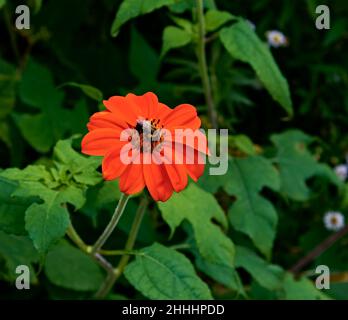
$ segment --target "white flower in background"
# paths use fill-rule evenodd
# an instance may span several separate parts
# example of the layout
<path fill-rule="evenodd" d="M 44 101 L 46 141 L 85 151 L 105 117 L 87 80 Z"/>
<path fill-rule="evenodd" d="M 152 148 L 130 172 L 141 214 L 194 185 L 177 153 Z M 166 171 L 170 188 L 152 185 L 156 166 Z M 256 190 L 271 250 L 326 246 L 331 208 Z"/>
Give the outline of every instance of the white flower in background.
<path fill-rule="evenodd" d="M 341 165 L 337 165 L 334 169 L 335 172 L 339 179 L 342 179 L 340 180 L 345 181 L 347 179 L 348 173 L 348 168 L 346 164 L 339 164 Z"/>
<path fill-rule="evenodd" d="M 272 31 L 267 31 L 266 34 L 267 40 L 269 45 L 276 48 L 281 47 L 287 46 L 288 42 L 288 40 L 286 36 L 282 33 L 280 31 L 274 30 L 270 30 Z"/>
<path fill-rule="evenodd" d="M 331 211 L 326 212 L 323 219 L 326 229 L 327 229 L 331 231 L 337 231 L 341 229 L 345 226 L 345 220 L 343 214 L 339 212 Z"/>

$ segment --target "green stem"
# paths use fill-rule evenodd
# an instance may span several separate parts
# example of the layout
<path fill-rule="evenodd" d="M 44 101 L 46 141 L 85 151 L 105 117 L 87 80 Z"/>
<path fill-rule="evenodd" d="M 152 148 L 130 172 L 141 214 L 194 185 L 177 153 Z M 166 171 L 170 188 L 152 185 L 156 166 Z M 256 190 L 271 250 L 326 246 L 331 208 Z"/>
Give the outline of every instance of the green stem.
<path fill-rule="evenodd" d="M 91 249 L 91 247 L 86 244 L 85 243 L 80 237 L 71 223 L 70 224 L 67 230 L 67 234 L 70 239 L 83 251 L 88 253 Z"/>
<path fill-rule="evenodd" d="M 130 250 L 131 251 L 123 250 L 100 250 L 99 253 L 106 256 L 112 256 L 128 254 L 129 255 L 137 255 L 138 253 L 138 251 Z"/>
<path fill-rule="evenodd" d="M 192 246 L 190 244 L 186 243 L 184 243 L 180 244 L 173 245 L 169 248 L 176 250 L 185 249 L 190 249 Z"/>
<path fill-rule="evenodd" d="M 93 246 L 91 250 L 91 254 L 93 255 L 99 251 L 105 243 L 115 228 L 119 220 L 123 213 L 130 196 L 125 194 L 122 194 L 117 206 L 111 219 L 109 223 L 102 234 Z"/>
<path fill-rule="evenodd" d="M 98 253 L 92 254 L 91 251 L 92 247 L 86 244 L 81 238 L 76 231 L 72 224 L 70 224 L 66 232 L 68 236 L 77 246 L 79 248 L 84 252 L 88 254 L 106 271 L 108 275 L 114 272 L 113 270 L 113 266 L 102 256 Z"/>
<path fill-rule="evenodd" d="M 113 270 L 113 273 L 108 274 L 108 276 L 96 294 L 95 297 L 99 299 L 103 299 L 110 291 L 117 279 L 122 275 L 123 271 L 127 264 L 130 258 L 130 254 L 125 254 L 127 255 L 123 255 L 116 269 Z M 146 196 L 144 196 L 141 201 L 137 210 L 136 215 L 131 228 L 129 236 L 126 243 L 124 251 L 129 252 L 133 249 L 140 226 L 145 212 L 148 204 L 148 200 Z"/>
<path fill-rule="evenodd" d="M 197 7 L 198 29 L 199 34 L 198 37 L 197 54 L 199 65 L 200 72 L 202 80 L 203 88 L 206 102 L 208 109 L 209 115 L 211 122 L 213 128 L 217 129 L 218 127 L 217 115 L 212 95 L 212 91 L 209 77 L 207 63 L 206 58 L 205 45 L 206 41 L 205 36 L 205 24 L 204 15 L 203 0 L 196 0 Z"/>

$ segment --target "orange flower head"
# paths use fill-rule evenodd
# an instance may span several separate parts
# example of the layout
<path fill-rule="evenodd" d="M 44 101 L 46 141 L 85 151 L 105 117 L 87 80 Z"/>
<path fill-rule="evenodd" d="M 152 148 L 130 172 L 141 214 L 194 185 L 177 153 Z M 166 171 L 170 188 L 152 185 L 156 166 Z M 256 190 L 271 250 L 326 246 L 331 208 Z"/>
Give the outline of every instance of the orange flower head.
<path fill-rule="evenodd" d="M 130 94 L 124 96 L 114 96 L 103 102 L 107 110 L 93 114 L 87 126 L 89 131 L 82 140 L 82 152 L 89 155 L 103 156 L 102 169 L 104 180 L 113 180 L 119 177 L 119 184 L 120 190 L 128 195 L 138 193 L 146 186 L 153 199 L 157 201 L 167 201 L 174 191 L 179 192 L 185 188 L 188 182 L 188 175 L 196 182 L 204 172 L 205 155 L 209 153 L 205 135 L 199 130 L 201 123 L 194 106 L 187 104 L 182 104 L 173 109 L 160 102 L 154 93 L 149 92 L 141 96 Z"/>

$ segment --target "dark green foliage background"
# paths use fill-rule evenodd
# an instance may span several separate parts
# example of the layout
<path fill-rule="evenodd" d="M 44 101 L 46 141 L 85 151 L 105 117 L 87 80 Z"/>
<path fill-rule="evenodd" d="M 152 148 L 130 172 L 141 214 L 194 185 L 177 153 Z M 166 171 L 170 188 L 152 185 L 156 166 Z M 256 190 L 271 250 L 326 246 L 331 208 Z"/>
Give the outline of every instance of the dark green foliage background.
<path fill-rule="evenodd" d="M 272 88 L 279 91 L 274 80 L 266 91 L 252 68 L 234 53 L 217 33 L 234 26 L 235 20 L 229 20 L 208 34 L 207 57 L 220 128 L 229 128 L 229 169 L 225 176 L 204 176 L 197 185 L 190 185 L 183 193 L 174 195 L 167 203 L 150 204 L 136 241 L 136 249 L 144 248 L 144 255 L 135 258 L 109 295 L 109 299 L 159 298 L 286 299 L 348 299 L 348 240 L 344 237 L 305 267 L 302 279 L 296 282 L 287 270 L 332 233 L 324 228 L 322 217 L 327 210 L 339 210 L 348 218 L 348 187 L 338 179 L 330 168 L 345 162 L 348 149 L 348 60 L 347 1 L 286 0 L 205 1 L 206 10 L 217 9 L 254 22 L 259 39 L 266 42 L 265 31 L 274 29 L 281 30 L 289 39 L 288 47 L 270 50 L 289 86 L 292 100 L 293 116 L 272 97 Z M 106 275 L 89 257 L 74 247 L 64 235 L 69 216 L 82 238 L 90 245 L 95 241 L 107 223 L 120 195 L 117 183 L 103 183 L 98 172 L 99 160 L 80 156 L 79 141 L 87 131 L 88 116 L 102 108 L 101 99 L 132 92 L 140 94 L 153 90 L 161 101 L 172 107 L 182 103 L 196 105 L 204 128 L 209 128 L 210 124 L 195 53 L 195 25 L 192 39 L 183 38 L 181 47 L 178 33 L 174 38 L 173 49 L 163 53 L 163 30 L 169 26 L 191 27 L 194 1 L 178 1 L 130 20 L 121 26 L 117 37 L 111 37 L 110 30 L 122 0 L 28 0 L 31 11 L 31 30 L 18 31 L 14 27 L 15 7 L 24 1 L 7 0 L 0 10 L 0 297 L 6 299 L 90 299 Z M 131 200 L 116 230 L 105 246 L 110 249 L 123 249 L 139 200 L 136 196 Z M 147 256 L 160 260 L 176 274 L 179 289 L 171 290 L 169 275 L 161 274 L 166 291 L 160 293 L 151 287 L 159 279 L 143 274 L 146 268 L 154 268 Z M 340 274 L 329 290 L 317 291 L 313 285 L 315 267 L 321 264 L 329 265 L 331 272 Z M 14 269 L 19 264 L 30 264 L 32 285 L 30 290 L 16 290 Z M 331 11 L 331 30 L 315 29 L 315 7 L 326 2 Z M 39 216 L 52 211 L 52 232 L 50 240 L 43 239 Z M 169 261 L 168 255 L 177 255 L 176 262 Z M 15 170 L 23 169 L 33 164 L 35 169 Z M 114 264 L 119 257 L 110 257 Z"/>

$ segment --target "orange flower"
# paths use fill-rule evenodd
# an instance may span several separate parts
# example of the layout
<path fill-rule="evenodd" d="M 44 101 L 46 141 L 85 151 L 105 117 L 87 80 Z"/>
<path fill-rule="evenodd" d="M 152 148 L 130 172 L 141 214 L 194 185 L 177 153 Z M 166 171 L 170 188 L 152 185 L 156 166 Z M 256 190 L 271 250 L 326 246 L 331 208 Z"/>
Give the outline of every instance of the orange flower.
<path fill-rule="evenodd" d="M 188 182 L 188 175 L 196 182 L 204 170 L 205 155 L 208 151 L 206 137 L 199 130 L 201 122 L 194 107 L 188 104 L 182 104 L 173 109 L 158 101 L 157 97 L 152 91 L 140 96 L 129 94 L 124 97 L 120 96 L 114 96 L 103 102 L 107 110 L 93 114 L 87 126 L 90 132 L 82 139 L 82 152 L 89 155 L 104 156 L 102 164 L 103 176 L 105 180 L 113 180 L 119 177 L 120 190 L 128 195 L 140 192 L 146 186 L 155 201 L 167 201 L 174 191 L 178 192 L 184 189 Z M 161 157 L 165 160 L 161 162 L 152 161 Z M 129 157 L 130 161 L 125 162 L 123 156 Z M 145 141 L 146 136 L 150 140 L 146 146 Z M 145 160 L 152 156 L 151 161 Z M 129 146 L 133 147 L 131 152 Z"/>

